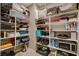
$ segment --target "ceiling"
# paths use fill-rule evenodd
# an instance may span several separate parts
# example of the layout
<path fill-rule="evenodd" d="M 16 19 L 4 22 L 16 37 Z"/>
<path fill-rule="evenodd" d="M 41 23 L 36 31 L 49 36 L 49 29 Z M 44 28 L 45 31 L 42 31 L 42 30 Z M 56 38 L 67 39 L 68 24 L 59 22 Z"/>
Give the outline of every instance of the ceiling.
<path fill-rule="evenodd" d="M 19 5 L 22 5 L 28 8 L 28 7 L 32 5 L 33 3 L 19 3 Z M 34 3 L 35 4 L 39 7 L 45 6 L 47 3 Z"/>
<path fill-rule="evenodd" d="M 63 3 L 19 3 L 19 4 L 24 6 L 28 8 L 30 6 L 33 4 L 35 4 L 40 8 L 49 8 L 50 5 L 51 7 L 61 5 Z"/>
<path fill-rule="evenodd" d="M 26 7 L 28 7 L 33 3 L 17 3 Z"/>
<path fill-rule="evenodd" d="M 56 6 L 67 5 L 69 4 L 67 3 L 19 3 L 19 5 L 22 5 L 26 7 L 27 8 L 29 8 L 32 4 L 36 4 L 38 9 L 41 10 L 42 9 L 46 9 L 44 8 L 48 9 Z"/>

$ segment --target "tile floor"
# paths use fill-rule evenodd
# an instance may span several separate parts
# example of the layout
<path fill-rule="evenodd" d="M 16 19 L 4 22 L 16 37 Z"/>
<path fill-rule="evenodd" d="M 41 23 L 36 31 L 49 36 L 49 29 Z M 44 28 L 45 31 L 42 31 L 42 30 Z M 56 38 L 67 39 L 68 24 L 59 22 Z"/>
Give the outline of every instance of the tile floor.
<path fill-rule="evenodd" d="M 26 52 L 20 52 L 15 55 L 17 56 L 41 56 L 41 55 L 37 53 L 32 49 L 28 48 Z"/>

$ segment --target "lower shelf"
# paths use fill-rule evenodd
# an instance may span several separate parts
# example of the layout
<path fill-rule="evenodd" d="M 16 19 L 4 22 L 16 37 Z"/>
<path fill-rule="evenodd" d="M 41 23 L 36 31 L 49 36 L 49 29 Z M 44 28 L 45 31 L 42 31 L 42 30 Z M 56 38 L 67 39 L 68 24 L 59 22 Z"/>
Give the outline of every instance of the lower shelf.
<path fill-rule="evenodd" d="M 62 51 L 69 53 L 76 55 L 77 55 L 77 53 L 67 50 L 60 48 L 52 47 L 49 45 L 44 45 L 42 46 L 44 46 L 54 49 Z M 40 43 L 37 43 L 38 45 L 43 45 Z"/>
<path fill-rule="evenodd" d="M 2 51 L 12 48 L 23 45 L 24 43 L 22 43 L 21 44 L 14 46 L 9 47 L 2 49 L 0 49 L 0 51 Z M 26 42 L 25 44 L 28 44 L 30 42 Z"/>
<path fill-rule="evenodd" d="M 60 48 L 53 47 L 49 47 L 51 48 L 62 51 L 67 52 L 72 54 L 77 55 L 77 53 L 70 51 Z"/>
<path fill-rule="evenodd" d="M 40 43 L 36 43 L 36 44 L 41 45 L 48 47 L 50 46 L 48 45 L 44 45 Z"/>
<path fill-rule="evenodd" d="M 20 43 L 21 44 L 15 46 L 20 46 L 24 44 L 24 43 Z M 30 42 L 26 42 L 25 44 L 28 44 Z"/>
<path fill-rule="evenodd" d="M 15 47 L 13 46 L 9 47 L 3 49 L 0 49 L 0 51 L 2 51 Z"/>

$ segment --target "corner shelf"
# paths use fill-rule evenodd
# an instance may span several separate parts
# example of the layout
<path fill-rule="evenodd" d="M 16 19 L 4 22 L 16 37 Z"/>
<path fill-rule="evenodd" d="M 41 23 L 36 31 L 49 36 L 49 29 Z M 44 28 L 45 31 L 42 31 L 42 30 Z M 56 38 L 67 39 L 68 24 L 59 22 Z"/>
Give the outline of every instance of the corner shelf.
<path fill-rule="evenodd" d="M 49 25 L 48 23 L 49 28 L 48 33 L 49 31 L 49 36 L 38 36 L 44 38 L 49 38 L 49 45 L 43 45 L 52 49 L 56 49 L 58 52 L 58 50 L 66 52 L 71 54 L 78 55 L 78 51 L 77 53 L 72 51 L 60 48 L 52 47 L 51 48 L 51 44 L 50 39 L 55 38 L 53 39 L 65 41 L 69 42 L 69 44 L 73 42 L 75 42 L 77 45 L 78 42 L 78 40 L 77 39 L 69 38 L 67 39 L 59 38 L 51 36 L 52 35 L 54 35 L 50 33 L 53 32 L 53 33 L 58 32 L 63 32 L 61 33 L 66 32 L 72 33 L 73 36 L 75 34 L 73 34 L 74 32 L 77 36 L 78 31 L 77 31 L 74 29 L 73 31 L 65 30 L 67 29 L 63 30 L 65 29 L 59 30 L 53 30 L 52 27 L 54 24 L 54 26 L 57 25 L 61 24 L 59 25 L 64 24 L 69 24 L 74 23 L 78 24 L 78 16 L 77 16 L 79 12 L 79 10 L 75 10 L 67 12 L 66 12 L 53 15 L 49 15 Z M 75 15 L 76 15 L 77 21 L 74 20 L 73 22 L 68 22 L 70 21 L 64 22 L 62 21 L 57 23 L 53 23 L 52 20 L 57 19 L 61 19 L 64 15 L 66 18 L 66 16 L 70 17 L 67 15 L 72 15 L 72 14 Z M 37 42 L 36 44 L 41 45 L 43 44 Z M 39 26 L 44 26 L 42 24 Z M 45 31 L 43 30 L 42 30 L 40 31 Z M 73 17 L 75 16 L 71 16 Z M 45 25 L 46 25 L 46 24 L 45 23 Z M 38 25 L 37 24 L 37 26 L 38 26 Z M 77 37 L 76 36 L 76 38 L 77 38 Z M 78 47 L 79 46 L 77 46 L 77 47 Z"/>
<path fill-rule="evenodd" d="M 3 13 L 1 13 L 1 21 L 0 21 L 0 24 L 4 25 L 0 30 L 1 33 L 0 35 L 2 36 L 0 37 L 1 42 L 0 42 L 2 45 L 0 45 L 1 47 L 2 45 L 7 45 L 5 43 L 8 43 L 8 42 L 12 44 L 14 46 L 9 47 L 7 46 L 6 48 L 0 49 L 0 52 L 4 51 L 4 50 L 10 49 L 10 48 L 15 48 L 15 49 L 12 50 L 15 50 L 17 46 L 16 46 L 17 44 L 16 43 L 18 43 L 17 40 L 19 40 L 19 38 L 23 38 L 24 37 L 25 38 L 25 37 L 28 37 L 29 38 L 28 27 L 25 26 L 25 27 L 22 27 L 21 25 L 28 25 L 29 24 L 29 22 L 26 23 L 26 22 L 22 23 L 22 20 L 25 20 L 26 19 L 27 20 L 28 18 L 26 19 L 26 18 L 25 19 L 23 18 L 23 15 L 25 17 L 25 15 L 21 12 L 20 11 L 17 11 L 16 9 L 13 9 L 14 8 L 8 9 L 8 11 L 9 13 L 6 12 L 6 11 L 4 12 L 4 10 L 6 10 L 6 8 L 5 9 L 0 8 L 2 9 Z M 20 30 L 20 28 L 26 28 L 26 30 Z M 22 41 L 20 45 L 18 45 L 19 46 L 23 44 L 23 42 Z M 22 34 L 20 33 L 19 32 L 23 31 Z M 17 12 L 11 10 L 16 10 Z M 11 38 L 13 38 L 11 42 Z M 6 25 L 6 28 L 5 28 L 5 25 Z M 16 33 L 18 32 L 19 34 Z M 5 7 L 4 5 L 3 7 Z M 16 14 L 18 14 L 17 16 Z M 24 34 L 23 32 L 25 32 Z M 2 41 L 3 39 L 4 41 Z M 27 44 L 28 42 L 26 42 Z M 12 4 L 11 7 L 12 7 Z M 3 15 L 4 15 L 4 18 Z M 19 12 L 17 13 L 17 12 Z M 20 17 L 20 16 L 22 16 Z M 15 36 L 15 35 L 17 35 Z M 8 5 L 7 5 L 8 6 Z M 24 11 L 23 11 L 24 12 Z M 19 14 L 18 13 L 19 13 Z M 19 17 L 18 16 L 19 16 Z M 28 17 L 28 16 L 27 16 Z M 19 18 L 20 17 L 20 18 Z M 22 17 L 22 18 L 21 17 Z M 21 27 L 20 27 L 21 26 Z M 26 32 L 27 32 L 27 33 Z M 12 34 L 11 33 L 12 33 Z M 8 34 L 9 34 L 9 35 Z M 11 34 L 11 35 L 10 34 Z"/>

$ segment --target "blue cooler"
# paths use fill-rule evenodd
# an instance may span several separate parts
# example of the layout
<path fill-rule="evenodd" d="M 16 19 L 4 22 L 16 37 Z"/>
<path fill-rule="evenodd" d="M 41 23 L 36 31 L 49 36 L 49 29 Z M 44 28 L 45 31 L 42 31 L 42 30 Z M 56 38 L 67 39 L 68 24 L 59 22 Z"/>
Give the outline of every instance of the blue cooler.
<path fill-rule="evenodd" d="M 29 38 L 21 38 L 21 42 L 24 42 L 22 43 L 29 41 Z"/>
<path fill-rule="evenodd" d="M 28 34 L 28 32 L 24 31 L 22 31 L 18 33 L 22 34 Z"/>
<path fill-rule="evenodd" d="M 38 30 L 37 29 L 36 34 L 37 37 L 42 36 L 42 31 Z"/>

